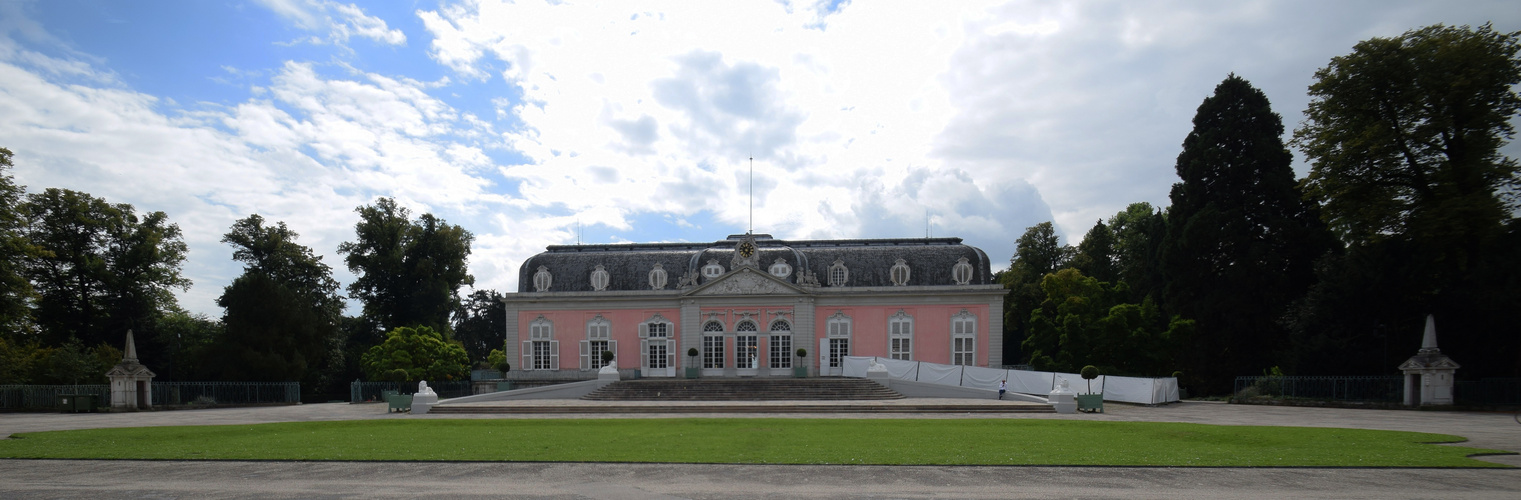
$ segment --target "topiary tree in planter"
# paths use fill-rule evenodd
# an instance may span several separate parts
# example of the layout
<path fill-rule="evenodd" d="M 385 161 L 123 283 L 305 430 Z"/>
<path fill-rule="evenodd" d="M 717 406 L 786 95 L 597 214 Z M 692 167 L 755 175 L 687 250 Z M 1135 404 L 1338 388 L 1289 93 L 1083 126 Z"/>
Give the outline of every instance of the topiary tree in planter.
<path fill-rule="evenodd" d="M 1097 378 L 1100 374 L 1099 369 L 1093 365 L 1085 365 L 1080 372 L 1081 377 L 1087 381 L 1088 393 L 1092 395 L 1091 388 L 1091 380 Z"/>
<path fill-rule="evenodd" d="M 604 350 L 600 355 L 603 366 L 607 366 L 609 364 L 615 359 L 615 355 L 612 351 Z"/>
<path fill-rule="evenodd" d="M 806 349 L 802 348 L 798 348 L 795 352 L 796 356 L 799 358 L 799 362 L 794 365 L 793 371 L 796 378 L 806 378 L 808 374 L 808 367 L 806 362 L 802 361 L 802 358 L 806 358 L 808 353 Z"/>
<path fill-rule="evenodd" d="M 804 348 L 797 348 L 796 353 L 797 357 L 802 358 L 806 358 L 808 353 L 808 351 Z"/>
<path fill-rule="evenodd" d="M 696 359 L 699 354 L 699 350 L 696 348 L 690 348 L 687 350 L 687 354 L 691 359 L 691 360 L 685 370 L 688 379 L 694 379 L 698 377 L 700 373 L 700 370 L 697 366 Z"/>

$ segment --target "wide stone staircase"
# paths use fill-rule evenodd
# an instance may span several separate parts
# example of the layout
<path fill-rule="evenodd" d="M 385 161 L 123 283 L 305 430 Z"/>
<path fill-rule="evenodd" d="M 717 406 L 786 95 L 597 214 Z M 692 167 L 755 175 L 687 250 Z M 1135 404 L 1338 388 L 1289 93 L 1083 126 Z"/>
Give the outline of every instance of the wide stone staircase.
<path fill-rule="evenodd" d="M 852 401 L 904 399 L 903 395 L 868 379 L 826 377 L 822 378 L 740 379 L 647 379 L 620 381 L 608 385 L 581 398 L 592 401 Z"/>
<path fill-rule="evenodd" d="M 918 398 L 910 399 L 873 381 L 857 378 L 822 377 L 803 379 L 745 379 L 723 378 L 691 379 L 645 379 L 614 382 L 579 399 L 551 400 L 536 399 L 452 404 L 445 400 L 430 410 L 432 414 L 717 414 L 751 413 L 805 415 L 824 413 L 1055 413 L 1051 405 L 1013 401 Z"/>

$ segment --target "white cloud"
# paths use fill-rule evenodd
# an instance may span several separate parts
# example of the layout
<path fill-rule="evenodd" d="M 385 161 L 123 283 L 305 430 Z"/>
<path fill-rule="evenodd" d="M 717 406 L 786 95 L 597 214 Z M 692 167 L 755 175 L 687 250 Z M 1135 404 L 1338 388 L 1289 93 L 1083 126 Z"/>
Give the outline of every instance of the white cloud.
<path fill-rule="evenodd" d="M 391 45 L 406 45 L 406 36 L 398 29 L 391 29 L 384 20 L 367 14 L 355 4 L 343 4 L 329 0 L 257 0 L 257 1 L 303 30 L 317 32 L 326 32 L 327 39 L 312 37 L 303 41 L 314 43 L 330 43 L 344 46 L 352 36 L 358 36 Z"/>
<path fill-rule="evenodd" d="M 1499 31 L 1517 30 L 1520 14 L 1504 2 L 1472 3 L 1456 9 L 1418 2 L 1385 9 L 1386 2 L 1193 3 L 907 2 L 653 2 L 617 3 L 465 1 L 415 13 L 432 40 L 406 48 L 403 32 L 354 5 L 324 0 L 260 0 L 283 19 L 340 53 L 352 37 L 373 39 L 385 52 L 424 51 L 438 66 L 421 69 L 384 58 L 299 60 L 229 72 L 228 85 L 249 86 L 248 96 L 185 110 L 175 98 L 135 90 L 103 59 L 73 51 L 6 1 L 0 4 L 0 135 L 17 155 L 17 177 L 35 189 L 58 185 L 168 213 L 183 228 L 192 252 L 185 273 L 199 283 L 183 300 L 193 310 L 216 314 L 212 301 L 238 269 L 218 238 L 235 219 L 256 212 L 288 223 L 349 282 L 335 246 L 352 237 L 353 207 L 390 195 L 416 212 L 431 211 L 477 235 L 470 266 L 480 288 L 515 290 L 520 262 L 551 244 L 575 242 L 578 225 L 650 234 L 702 224 L 714 239 L 749 222 L 747 158 L 754 161 L 755 229 L 784 238 L 923 236 L 927 217 L 936 236 L 962 236 L 1002 263 L 1025 227 L 1054 218 L 1068 242 L 1133 201 L 1166 206 L 1174 159 L 1198 104 L 1227 73 L 1236 72 L 1264 90 L 1292 129 L 1314 70 L 1369 36 L 1388 36 L 1435 22 L 1476 25 L 1493 18 Z M 636 221 L 655 221 L 670 228 L 635 227 Z"/>

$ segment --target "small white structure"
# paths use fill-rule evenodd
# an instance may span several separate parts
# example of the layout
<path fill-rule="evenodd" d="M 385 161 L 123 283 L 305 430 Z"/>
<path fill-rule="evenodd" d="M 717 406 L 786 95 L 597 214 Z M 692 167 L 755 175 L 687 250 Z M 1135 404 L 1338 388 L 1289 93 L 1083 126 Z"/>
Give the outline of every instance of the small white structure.
<path fill-rule="evenodd" d="M 439 399 L 437 394 L 427 385 L 426 381 L 419 381 L 418 391 L 413 396 L 411 411 L 412 414 L 426 414 L 430 411 L 431 407 L 437 405 Z"/>
<path fill-rule="evenodd" d="M 883 364 L 873 359 L 866 372 L 866 378 L 880 384 L 884 387 L 891 388 L 891 377 L 888 368 Z"/>
<path fill-rule="evenodd" d="M 1067 380 L 1062 379 L 1056 389 L 1052 390 L 1049 394 L 1048 400 L 1059 414 L 1072 414 L 1076 412 L 1076 403 L 1075 394 L 1070 388 Z"/>
<path fill-rule="evenodd" d="M 618 366 L 616 360 L 610 362 L 598 370 L 597 385 L 599 389 L 614 382 L 621 380 L 621 376 L 618 370 Z"/>
<path fill-rule="evenodd" d="M 124 358 L 106 374 L 110 381 L 111 395 L 111 408 L 123 410 L 145 410 L 151 408 L 151 381 L 156 375 L 139 362 L 132 333 L 129 329 L 126 335 Z"/>
<path fill-rule="evenodd" d="M 1409 406 L 1422 405 L 1452 405 L 1454 401 L 1455 370 L 1461 367 L 1437 348 L 1436 335 L 1433 316 L 1428 315 L 1425 327 L 1422 346 L 1417 354 L 1400 365 L 1399 369 L 1405 374 L 1404 395 L 1404 404 Z"/>

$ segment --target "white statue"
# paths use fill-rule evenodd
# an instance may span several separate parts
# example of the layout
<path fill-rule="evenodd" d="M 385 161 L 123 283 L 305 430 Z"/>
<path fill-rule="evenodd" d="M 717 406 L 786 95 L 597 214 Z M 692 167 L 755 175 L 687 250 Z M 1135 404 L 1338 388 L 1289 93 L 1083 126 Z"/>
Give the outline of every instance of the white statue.
<path fill-rule="evenodd" d="M 427 385 L 426 381 L 419 381 L 419 385 L 417 393 L 419 395 L 436 395 L 436 393 Z"/>

